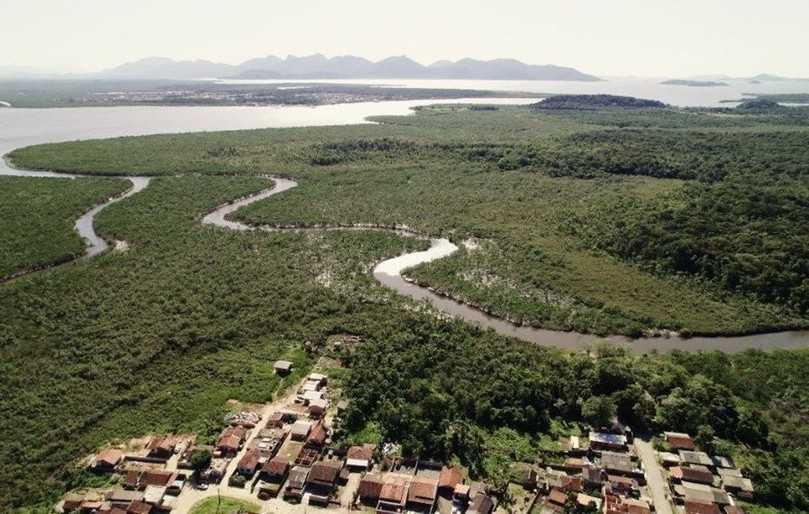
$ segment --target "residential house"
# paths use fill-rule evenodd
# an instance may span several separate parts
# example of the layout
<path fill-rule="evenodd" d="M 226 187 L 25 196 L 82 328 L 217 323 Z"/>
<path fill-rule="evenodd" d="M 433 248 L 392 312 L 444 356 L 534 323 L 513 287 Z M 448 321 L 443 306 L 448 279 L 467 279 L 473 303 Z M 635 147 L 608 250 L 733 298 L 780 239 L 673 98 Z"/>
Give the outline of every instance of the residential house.
<path fill-rule="evenodd" d="M 684 510 L 685 514 L 722 514 L 722 512 L 717 504 L 713 503 L 709 503 L 697 501 L 686 501 L 684 505 Z"/>
<path fill-rule="evenodd" d="M 659 452 L 658 456 L 661 464 L 663 467 L 668 468 L 674 466 L 679 466 L 681 463 L 680 457 L 676 453 L 668 452 Z"/>
<path fill-rule="evenodd" d="M 685 467 L 678 466 L 672 467 L 669 472 L 670 479 L 676 483 L 679 483 L 684 481 L 710 485 L 713 485 L 715 478 L 713 474 L 707 467 L 699 465 L 693 465 Z"/>
<path fill-rule="evenodd" d="M 528 490 L 533 490 L 537 488 L 539 479 L 539 475 L 535 467 L 526 463 L 515 463 L 511 468 L 510 475 L 511 473 L 511 480 Z M 460 470 L 458 470 L 458 475 L 460 479 Z"/>
<path fill-rule="evenodd" d="M 567 494 L 563 491 L 557 488 L 552 488 L 547 498 L 547 505 L 551 508 L 555 510 L 559 510 L 564 508 L 567 502 L 568 498 Z"/>
<path fill-rule="evenodd" d="M 636 470 L 636 466 L 633 463 L 629 454 L 603 451 L 600 460 L 600 464 L 607 472 L 612 474 L 631 475 L 635 474 Z"/>
<path fill-rule="evenodd" d="M 722 505 L 727 505 L 731 503 L 729 496 L 726 492 L 708 485 L 688 482 L 684 482 L 681 484 L 672 484 L 673 497 L 676 502 L 681 503 L 688 501 L 707 503 L 716 503 Z"/>
<path fill-rule="evenodd" d="M 628 450 L 627 443 L 627 439 L 625 435 L 614 434 L 603 432 L 590 432 L 589 437 L 590 448 L 597 451 L 605 451 L 624 452 Z"/>
<path fill-rule="evenodd" d="M 316 384 L 320 387 L 326 386 L 328 379 L 326 375 L 318 373 L 310 373 L 307 378 L 307 382 L 310 383 Z"/>
<path fill-rule="evenodd" d="M 640 487 L 636 479 L 614 475 L 608 475 L 606 485 L 609 489 L 610 493 L 612 494 L 630 497 L 638 497 L 640 493 Z"/>
<path fill-rule="evenodd" d="M 259 489 L 259 497 L 264 500 L 277 496 L 289 472 L 289 460 L 284 456 L 277 456 L 262 465 L 261 478 L 263 482 Z"/>
<path fill-rule="evenodd" d="M 153 510 L 153 506 L 145 502 L 132 502 L 127 508 L 127 514 L 152 514 Z"/>
<path fill-rule="evenodd" d="M 380 491 L 379 500 L 376 511 L 379 514 L 390 513 L 397 514 L 401 513 L 404 509 L 408 485 L 408 481 L 404 478 L 398 475 L 388 474 Z"/>
<path fill-rule="evenodd" d="M 244 454 L 237 464 L 236 472 L 241 475 L 248 478 L 252 477 L 258 469 L 260 465 L 261 451 L 257 448 L 249 448 Z"/>
<path fill-rule="evenodd" d="M 312 423 L 308 421 L 300 420 L 294 422 L 290 429 L 290 436 L 292 440 L 297 441 L 306 441 L 312 428 Z"/>
<path fill-rule="evenodd" d="M 126 507 L 134 501 L 142 501 L 144 496 L 143 492 L 119 489 L 115 489 L 108 492 L 105 496 L 106 501 L 110 503 L 113 506 Z"/>
<path fill-rule="evenodd" d="M 329 403 L 326 399 L 321 398 L 309 401 L 308 410 L 309 415 L 313 418 L 318 419 L 325 415 L 329 405 Z"/>
<path fill-rule="evenodd" d="M 215 449 L 223 455 L 230 456 L 234 456 L 240 449 L 247 434 L 247 429 L 240 425 L 236 425 L 227 428 L 223 431 L 218 440 Z"/>
<path fill-rule="evenodd" d="M 666 441 L 669 447 L 675 452 L 680 450 L 693 451 L 697 448 L 693 440 L 689 434 L 676 432 L 665 432 L 664 435 Z"/>
<path fill-rule="evenodd" d="M 358 497 L 361 502 L 367 505 L 376 505 L 379 500 L 381 491 L 384 484 L 384 478 L 378 474 L 368 473 L 361 478 L 358 489 Z"/>
<path fill-rule="evenodd" d="M 728 492 L 733 493 L 740 497 L 747 499 L 752 499 L 754 491 L 752 482 L 748 478 L 727 475 L 722 478 L 722 487 Z"/>
<path fill-rule="evenodd" d="M 407 512 L 420 512 L 430 514 L 433 510 L 437 496 L 438 486 L 438 480 L 427 477 L 417 475 L 411 482 L 408 491 L 406 506 Z"/>
<path fill-rule="evenodd" d="M 167 460 L 172 457 L 175 447 L 174 439 L 169 437 L 164 437 L 156 436 L 151 438 L 151 439 L 147 446 L 148 452 L 148 457 L 150 458 L 162 460 Z"/>
<path fill-rule="evenodd" d="M 145 488 L 144 492 L 143 501 L 154 506 L 160 505 L 166 493 L 166 486 L 149 485 Z"/>
<path fill-rule="evenodd" d="M 174 472 L 165 470 L 145 470 L 140 479 L 140 484 L 142 487 L 155 486 L 166 487 L 174 480 L 175 474 Z"/>
<path fill-rule="evenodd" d="M 313 426 L 306 439 L 306 445 L 312 447 L 316 447 L 318 448 L 323 446 L 328 438 L 328 434 L 325 426 L 322 423 L 318 423 Z"/>
<path fill-rule="evenodd" d="M 710 456 L 704 452 L 680 450 L 679 453 L 680 459 L 682 464 L 695 465 L 700 465 L 708 467 L 712 467 L 714 464 Z"/>
<path fill-rule="evenodd" d="M 607 472 L 601 467 L 591 463 L 589 463 L 582 468 L 582 479 L 585 486 L 599 488 L 608 478 Z"/>
<path fill-rule="evenodd" d="M 107 473 L 115 471 L 115 468 L 122 462 L 124 455 L 122 451 L 114 448 L 104 450 L 95 456 L 92 466 L 93 471 Z"/>
<path fill-rule="evenodd" d="M 359 446 L 353 446 L 348 449 L 346 456 L 346 467 L 355 471 L 362 471 L 370 469 L 373 464 L 373 458 L 376 446 L 372 444 L 367 444 Z"/>
<path fill-rule="evenodd" d="M 282 428 L 284 424 L 285 420 L 285 413 L 278 411 L 272 413 L 268 419 L 267 426 L 273 428 Z"/>
<path fill-rule="evenodd" d="M 310 502 L 327 505 L 336 485 L 339 474 L 342 468 L 342 462 L 335 460 L 330 461 L 320 461 L 315 463 L 311 468 L 306 481 L 306 492 L 309 494 Z"/>
<path fill-rule="evenodd" d="M 289 500 L 300 501 L 302 497 L 304 488 L 310 471 L 310 469 L 302 466 L 296 466 L 289 472 L 289 476 L 287 482 L 287 486 L 284 492 L 284 499 Z"/>

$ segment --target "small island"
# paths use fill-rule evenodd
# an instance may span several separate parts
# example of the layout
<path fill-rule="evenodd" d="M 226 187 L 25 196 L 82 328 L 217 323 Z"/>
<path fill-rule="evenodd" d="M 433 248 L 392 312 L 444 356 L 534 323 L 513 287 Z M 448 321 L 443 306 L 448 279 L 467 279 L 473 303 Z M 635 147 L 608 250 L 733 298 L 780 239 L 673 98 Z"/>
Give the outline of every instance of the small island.
<path fill-rule="evenodd" d="M 689 80 L 676 79 L 672 79 L 661 82 L 660 84 L 665 85 L 679 86 L 692 87 L 729 87 L 729 84 L 725 82 L 713 81 Z"/>
<path fill-rule="evenodd" d="M 640 109 L 657 108 L 663 108 L 667 106 L 663 103 L 656 100 L 641 99 L 633 97 L 601 94 L 602 95 L 559 95 L 550 97 L 542 101 L 532 105 L 531 108 L 537 110 L 593 110 L 607 108 Z"/>

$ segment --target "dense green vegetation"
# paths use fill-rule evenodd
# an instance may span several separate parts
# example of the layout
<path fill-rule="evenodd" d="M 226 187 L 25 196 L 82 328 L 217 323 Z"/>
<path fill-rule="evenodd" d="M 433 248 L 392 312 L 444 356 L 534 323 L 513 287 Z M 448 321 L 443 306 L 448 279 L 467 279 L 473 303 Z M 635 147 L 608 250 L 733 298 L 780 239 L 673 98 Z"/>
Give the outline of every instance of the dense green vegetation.
<path fill-rule="evenodd" d="M 129 181 L 96 179 L 59 180 L 10 177 L 0 177 L 0 241 L 0 280 L 11 275 L 74 259 L 84 253 L 85 244 L 74 230 L 73 226 L 77 218 L 96 204 L 127 189 L 130 185 Z"/>
<path fill-rule="evenodd" d="M 584 420 L 597 421 L 613 411 L 638 429 L 691 430 L 715 450 L 732 455 L 754 479 L 762 503 L 784 510 L 808 510 L 807 351 L 721 355 L 633 356 L 605 349 L 591 356 L 541 349 L 437 317 L 376 284 L 368 272 L 380 259 L 427 246 L 423 241 L 380 232 L 234 233 L 198 224 L 200 217 L 214 206 L 268 186 L 264 174 L 295 176 L 301 186 L 238 212 L 237 217 L 254 223 L 303 225 L 369 223 L 407 225 L 418 231 L 479 243 L 412 272 L 413 277 L 507 317 L 542 326 L 634 334 L 651 327 L 722 333 L 807 325 L 801 279 L 805 280 L 805 231 L 798 230 L 806 208 L 806 135 L 797 114 L 723 114 L 660 109 L 553 110 L 503 107 L 494 110 L 443 107 L 420 110 L 418 116 L 380 118 L 381 125 L 156 136 L 38 146 L 13 152 L 20 166 L 114 174 L 160 174 L 146 190 L 102 212 L 96 223 L 102 236 L 129 241 L 132 248 L 0 285 L 0 428 L 9 444 L 0 445 L 0 510 L 46 504 L 67 487 L 87 483 L 72 463 L 107 441 L 155 431 L 193 430 L 208 438 L 219 429 L 226 400 L 266 401 L 284 385 L 272 374 L 272 361 L 287 356 L 303 374 L 331 334 L 357 334 L 364 342 L 342 358 L 350 367 L 340 382 L 352 403 L 340 433 L 348 440 L 400 441 L 405 452 L 463 460 L 475 474 L 502 483 L 511 461 L 527 460 Z"/>
<path fill-rule="evenodd" d="M 591 110 L 607 108 L 660 108 L 665 107 L 664 103 L 654 100 L 640 99 L 632 97 L 601 94 L 596 95 L 558 95 L 552 96 L 539 103 L 533 105 L 533 109 L 544 110 Z"/>
<path fill-rule="evenodd" d="M 731 115 L 663 109 L 552 110 L 547 113 L 519 107 L 484 111 L 453 107 L 421 109 L 417 116 L 377 118 L 384 125 L 238 132 L 197 135 L 157 136 L 42 146 L 16 151 L 11 156 L 23 165 L 113 173 L 263 173 L 270 169 L 302 179 L 304 185 L 273 201 L 254 204 L 236 215 L 252 223 L 294 225 L 373 223 L 404 224 L 425 233 L 445 235 L 458 242 L 469 237 L 485 240 L 478 251 L 466 251 L 411 272 L 412 277 L 504 317 L 537 326 L 603 333 L 637 334 L 652 327 L 699 333 L 735 333 L 804 326 L 803 282 L 806 276 L 802 231 L 788 231 L 789 224 L 800 218 L 801 192 L 792 185 L 805 184 L 809 133 L 796 128 L 795 115 Z M 756 214 L 746 198 L 773 198 L 782 203 L 780 215 Z M 732 213 L 706 211 L 721 196 L 722 206 L 739 205 Z M 774 271 L 770 263 L 788 253 L 789 269 Z M 701 237 L 705 221 L 717 236 L 709 240 Z M 691 208 L 689 201 L 704 206 L 702 211 Z"/>

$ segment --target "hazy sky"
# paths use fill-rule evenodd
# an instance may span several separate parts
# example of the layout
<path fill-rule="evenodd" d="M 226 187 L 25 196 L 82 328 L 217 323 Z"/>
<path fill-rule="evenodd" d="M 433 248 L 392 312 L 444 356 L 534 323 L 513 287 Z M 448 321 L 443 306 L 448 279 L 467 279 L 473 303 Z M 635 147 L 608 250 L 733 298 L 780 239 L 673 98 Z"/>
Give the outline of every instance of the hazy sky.
<path fill-rule="evenodd" d="M 143 57 L 159 55 L 182 59 L 201 58 L 234 64 L 255 56 L 322 53 L 328 55 L 357 54 L 374 60 L 403 53 L 426 64 L 438 59 L 513 57 L 534 64 L 570 65 L 585 72 L 603 75 L 682 76 L 712 73 L 747 75 L 762 72 L 809 77 L 809 1 L 805 0 L 426 0 L 389 1 L 369 0 L 0 0 L 0 65 L 22 65 L 78 71 L 93 71 Z"/>

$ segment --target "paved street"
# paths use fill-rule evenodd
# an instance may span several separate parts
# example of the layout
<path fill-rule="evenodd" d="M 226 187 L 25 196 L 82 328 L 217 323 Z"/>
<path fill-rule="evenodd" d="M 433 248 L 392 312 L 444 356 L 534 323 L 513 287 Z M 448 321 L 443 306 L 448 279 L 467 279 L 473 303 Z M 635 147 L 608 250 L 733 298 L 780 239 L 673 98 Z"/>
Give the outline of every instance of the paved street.
<path fill-rule="evenodd" d="M 634 443 L 638 454 L 643 463 L 649 489 L 651 492 L 657 514 L 674 514 L 671 505 L 666 496 L 666 482 L 661 472 L 660 466 L 657 461 L 655 451 L 650 442 L 636 438 Z"/>

